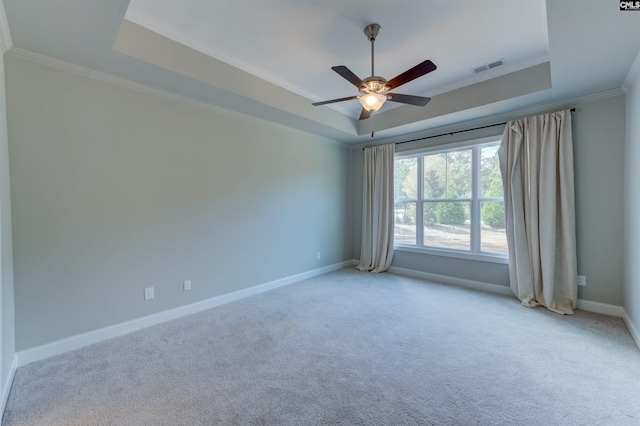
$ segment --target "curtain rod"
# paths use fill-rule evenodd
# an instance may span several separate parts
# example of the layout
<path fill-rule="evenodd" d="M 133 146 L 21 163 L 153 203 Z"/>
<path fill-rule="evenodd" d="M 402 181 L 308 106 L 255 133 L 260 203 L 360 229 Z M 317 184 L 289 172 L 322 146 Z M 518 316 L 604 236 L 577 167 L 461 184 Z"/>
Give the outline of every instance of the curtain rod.
<path fill-rule="evenodd" d="M 499 123 L 477 127 L 469 129 L 462 130 L 444 133 L 442 134 L 413 139 L 405 141 L 400 142 L 396 142 L 395 145 L 430 139 L 433 138 L 450 135 L 477 130 L 498 126 L 505 125 L 508 123 L 503 121 L 503 123 Z M 571 112 L 575 112 L 576 108 L 575 107 L 570 109 Z M 368 147 L 363 147 L 362 150 L 363 150 Z"/>

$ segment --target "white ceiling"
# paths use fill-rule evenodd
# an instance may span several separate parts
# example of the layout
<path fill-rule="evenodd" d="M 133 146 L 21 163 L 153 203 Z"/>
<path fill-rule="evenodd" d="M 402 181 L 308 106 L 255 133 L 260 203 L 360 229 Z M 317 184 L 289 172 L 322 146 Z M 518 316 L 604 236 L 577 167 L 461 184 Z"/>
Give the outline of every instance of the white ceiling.
<path fill-rule="evenodd" d="M 330 66 L 345 65 L 361 78 L 370 76 L 370 44 L 362 29 L 371 23 L 383 25 L 375 45 L 375 72 L 388 80 L 426 59 L 430 59 L 438 66 L 438 70 L 403 87 L 399 92 L 430 96 L 503 74 L 548 60 L 548 44 L 544 0 L 498 1 L 494 0 L 448 1 L 405 0 L 393 2 L 376 0 L 329 1 L 325 2 L 290 0 L 251 2 L 244 1 L 160 0 L 132 0 L 125 16 L 129 20 L 314 101 L 338 98 L 359 94 L 354 87 L 331 70 Z M 471 69 L 505 58 L 508 67 L 476 76 Z M 360 104 L 355 101 L 333 105 L 356 119 L 360 113 Z M 455 25 L 451 25 L 451 17 L 455 17 Z"/>
<path fill-rule="evenodd" d="M 384 138 L 557 102 L 621 87 L 640 49 L 640 12 L 620 12 L 615 0 L 361 0 L 130 0 L 3 0 L 14 46 L 8 53 L 33 58 L 32 52 L 152 87 L 207 104 L 214 105 L 350 143 L 370 143 L 367 124 L 356 121 L 361 108 L 356 100 L 317 108 L 309 105 L 314 101 L 357 95 L 355 88 L 331 70 L 331 66 L 345 65 L 362 78 L 370 76 L 370 46 L 362 29 L 373 21 L 383 26 L 376 42 L 376 74 L 389 79 L 426 59 L 431 59 L 439 69 L 401 87 L 397 92 L 433 97 L 432 102 L 423 108 L 387 103 L 376 117 L 377 134 Z M 506 65 L 474 76 L 472 68 L 504 58 Z"/>

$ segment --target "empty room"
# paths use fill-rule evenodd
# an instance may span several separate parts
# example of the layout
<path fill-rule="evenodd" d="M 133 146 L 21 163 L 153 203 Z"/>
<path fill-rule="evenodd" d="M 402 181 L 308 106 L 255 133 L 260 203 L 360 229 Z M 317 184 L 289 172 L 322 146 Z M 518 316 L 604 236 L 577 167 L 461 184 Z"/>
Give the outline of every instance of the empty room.
<path fill-rule="evenodd" d="M 0 380 L 2 425 L 313 425 L 317 424 L 426 425 L 640 425 L 640 223 L 640 84 L 640 2 L 616 0 L 352 0 L 348 1 L 244 0 L 0 0 Z"/>

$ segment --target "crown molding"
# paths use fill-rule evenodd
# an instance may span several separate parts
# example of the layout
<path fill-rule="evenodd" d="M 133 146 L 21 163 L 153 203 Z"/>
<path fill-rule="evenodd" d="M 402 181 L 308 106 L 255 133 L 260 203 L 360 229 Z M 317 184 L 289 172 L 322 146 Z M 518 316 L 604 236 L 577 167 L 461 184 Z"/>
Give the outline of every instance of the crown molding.
<path fill-rule="evenodd" d="M 219 106 L 180 95 L 161 89 L 156 88 L 145 84 L 136 82 L 68 62 L 15 46 L 6 54 L 13 57 L 33 62 L 59 70 L 86 77 L 145 94 L 180 103 L 185 105 L 218 113 L 224 113 L 242 116 L 260 120 L 260 119 L 249 115 L 227 109 Z"/>
<path fill-rule="evenodd" d="M 237 111 L 232 111 L 217 105 L 201 101 L 143 84 L 84 67 L 15 46 L 13 46 L 7 55 L 37 63 L 60 70 L 83 76 L 167 100 L 177 102 L 184 105 L 217 113 L 221 113 L 238 116 L 271 124 L 277 124 L 271 121 Z M 473 120 L 406 134 L 400 137 L 405 138 L 421 137 L 460 129 L 480 126 L 501 121 L 507 121 L 519 117 L 572 107 L 576 105 L 595 101 L 625 94 L 624 88 L 616 88 L 582 96 L 564 99 L 538 104 L 523 108 Z M 339 145 L 360 148 L 371 143 L 348 144 L 335 140 Z M 375 144 L 398 140 L 398 135 L 381 139 Z M 640 67 L 640 62 L 637 57 L 634 65 Z"/>
<path fill-rule="evenodd" d="M 544 63 L 549 61 L 549 54 L 544 54 L 513 63 L 508 63 L 490 70 L 482 72 L 478 74 L 474 74 L 455 81 L 428 89 L 420 93 L 422 96 L 435 96 L 444 93 L 462 88 L 467 86 L 496 78 Z"/>
<path fill-rule="evenodd" d="M 136 8 L 129 6 L 125 15 L 125 19 L 206 55 L 226 63 L 276 85 L 313 101 L 325 100 L 305 90 L 263 69 L 241 60 L 225 52 L 191 37 L 180 30 L 156 19 Z M 470 85 L 495 78 L 549 61 L 549 54 L 545 53 L 525 60 L 509 63 L 491 70 L 478 74 L 474 74 L 443 85 L 430 88 L 417 94 L 425 96 L 433 96 L 461 88 Z M 354 113 L 348 108 L 339 104 L 331 104 L 327 106 L 350 117 Z"/>
<path fill-rule="evenodd" d="M 8 53 L 9 56 L 40 64 L 48 67 L 97 80 L 139 92 L 174 101 L 191 106 L 218 111 L 229 111 L 224 108 L 196 100 L 154 87 L 115 76 L 71 63 L 45 55 L 15 46 Z"/>
<path fill-rule="evenodd" d="M 315 101 L 324 100 L 315 95 L 263 69 L 241 60 L 228 53 L 193 38 L 189 36 L 182 31 L 163 22 L 157 20 L 136 8 L 129 6 L 125 15 L 125 19 L 206 55 L 254 75 L 259 78 L 274 84 L 303 97 Z M 443 85 L 430 88 L 418 94 L 425 96 L 433 96 L 492 79 L 549 61 L 549 54 L 547 53 L 512 63 L 507 63 L 499 67 L 478 74 L 474 74 Z M 354 113 L 348 108 L 339 104 L 332 104 L 327 107 L 350 116 Z M 357 114 L 361 111 L 358 107 Z"/>
<path fill-rule="evenodd" d="M 314 95 L 262 69 L 240 60 L 210 45 L 197 40 L 185 34 L 181 31 L 165 23 L 150 17 L 136 8 L 129 6 L 124 18 L 125 19 L 172 40 L 215 59 L 221 61 L 255 76 L 306 98 L 314 100 L 321 100 Z"/>
<path fill-rule="evenodd" d="M 4 2 L 0 1 L 0 48 L 2 51 L 2 53 L 6 53 L 10 49 L 13 47 L 13 42 L 11 37 L 9 25 L 4 6 Z"/>
<path fill-rule="evenodd" d="M 314 101 L 320 101 L 325 100 L 314 94 L 309 92 L 263 69 L 241 60 L 208 44 L 204 43 L 165 23 L 155 19 L 130 5 L 127 10 L 124 19 L 203 54 L 232 66 L 305 98 Z M 349 116 L 353 114 L 347 107 L 339 104 L 331 104 L 327 106 L 336 111 Z"/>
<path fill-rule="evenodd" d="M 298 131 L 307 134 L 313 134 L 302 130 L 291 127 L 235 110 L 231 110 L 218 105 L 202 101 L 144 84 L 81 66 L 15 46 L 6 54 L 12 57 L 22 59 L 56 69 L 135 91 L 141 93 L 170 101 L 176 102 L 187 106 L 204 110 L 211 112 L 254 120 L 272 125 L 281 126 L 294 131 Z M 315 135 L 341 146 L 349 146 L 346 143 L 320 135 Z"/>
<path fill-rule="evenodd" d="M 351 149 L 360 149 L 366 146 L 370 146 L 403 140 L 410 140 L 442 134 L 445 136 L 449 133 L 484 126 L 490 126 L 496 123 L 506 122 L 528 116 L 575 107 L 581 104 L 592 102 L 626 94 L 620 87 L 603 91 L 581 96 L 561 99 L 537 104 L 484 117 L 432 128 L 426 130 L 409 133 L 399 136 L 393 136 L 380 139 L 373 144 L 365 142 L 351 145 Z"/>
<path fill-rule="evenodd" d="M 626 75 L 622 85 L 622 90 L 627 94 L 631 88 L 636 81 L 640 80 L 640 52 L 639 52 Z"/>

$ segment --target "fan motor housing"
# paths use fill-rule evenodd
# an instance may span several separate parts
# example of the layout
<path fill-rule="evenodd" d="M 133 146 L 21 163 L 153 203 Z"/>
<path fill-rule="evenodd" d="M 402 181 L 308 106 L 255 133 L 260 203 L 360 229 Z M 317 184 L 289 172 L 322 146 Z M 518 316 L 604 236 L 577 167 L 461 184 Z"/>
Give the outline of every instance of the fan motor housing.
<path fill-rule="evenodd" d="M 360 93 L 364 94 L 375 93 L 380 93 L 386 90 L 389 90 L 386 84 L 387 80 L 382 77 L 378 76 L 372 76 L 362 80 L 362 84 L 359 89 Z"/>

